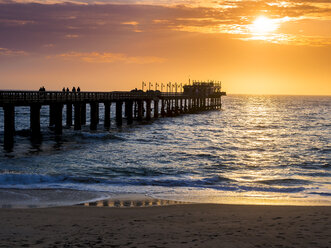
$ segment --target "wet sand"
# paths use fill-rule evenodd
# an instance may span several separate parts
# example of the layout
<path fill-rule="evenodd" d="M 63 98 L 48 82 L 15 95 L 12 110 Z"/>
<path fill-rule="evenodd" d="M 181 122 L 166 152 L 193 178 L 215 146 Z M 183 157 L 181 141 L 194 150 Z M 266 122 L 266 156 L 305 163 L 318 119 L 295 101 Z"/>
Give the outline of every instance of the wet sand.
<path fill-rule="evenodd" d="M 193 204 L 156 207 L 139 207 L 121 208 L 90 206 L 81 206 L 29 209 L 0 209 L 0 247 L 331 247 L 331 207 L 281 206 Z"/>

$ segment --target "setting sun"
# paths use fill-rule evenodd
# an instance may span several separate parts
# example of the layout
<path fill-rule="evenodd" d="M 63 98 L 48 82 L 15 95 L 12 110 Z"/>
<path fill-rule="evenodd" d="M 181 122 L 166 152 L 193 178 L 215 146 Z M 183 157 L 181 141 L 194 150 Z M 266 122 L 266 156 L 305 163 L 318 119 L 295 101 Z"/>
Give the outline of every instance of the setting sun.
<path fill-rule="evenodd" d="M 255 34 L 259 35 L 263 35 L 265 34 L 274 32 L 278 29 L 279 25 L 275 20 L 267 18 L 268 17 L 263 16 L 259 16 L 253 23 L 250 27 L 250 31 Z"/>

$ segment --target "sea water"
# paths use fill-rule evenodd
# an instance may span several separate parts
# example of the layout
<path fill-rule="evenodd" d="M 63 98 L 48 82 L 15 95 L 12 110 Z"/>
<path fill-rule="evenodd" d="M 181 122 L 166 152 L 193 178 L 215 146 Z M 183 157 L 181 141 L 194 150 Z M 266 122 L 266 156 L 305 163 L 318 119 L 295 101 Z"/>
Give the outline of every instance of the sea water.
<path fill-rule="evenodd" d="M 130 126 L 124 125 L 118 129 L 113 118 L 111 130 L 107 131 L 103 129 L 103 107 L 100 103 L 100 123 L 97 131 L 91 132 L 87 124 L 81 131 L 75 131 L 71 128 L 63 128 L 63 136 L 56 136 L 48 126 L 48 106 L 43 106 L 41 112 L 42 138 L 41 142 L 32 142 L 29 137 L 29 107 L 16 107 L 16 127 L 15 145 L 12 152 L 0 151 L 0 205 L 63 205 L 106 198 L 110 198 L 125 194 L 134 194 L 170 200 L 181 200 L 187 202 L 281 204 L 310 205 L 331 205 L 331 96 L 275 96 L 231 95 L 223 98 L 222 110 L 218 110 L 158 119 L 150 122 L 136 123 Z M 1 108 L 0 113 L 0 142 L 3 143 L 3 112 Z M 65 126 L 65 107 L 63 113 L 63 123 Z M 114 118 L 114 105 L 110 114 Z"/>

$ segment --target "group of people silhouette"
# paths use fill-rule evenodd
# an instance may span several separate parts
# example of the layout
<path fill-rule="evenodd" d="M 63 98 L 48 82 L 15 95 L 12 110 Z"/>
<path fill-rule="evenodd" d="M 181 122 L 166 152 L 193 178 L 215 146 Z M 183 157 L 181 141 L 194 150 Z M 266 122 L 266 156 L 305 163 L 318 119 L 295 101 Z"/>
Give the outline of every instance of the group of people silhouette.
<path fill-rule="evenodd" d="M 72 89 L 72 92 L 80 92 L 81 91 L 79 86 L 78 85 L 77 90 L 74 86 Z M 68 88 L 63 87 L 62 92 L 70 92 L 69 88 L 67 87 Z M 45 87 L 43 86 L 39 88 L 39 91 L 44 92 L 46 91 Z"/>
<path fill-rule="evenodd" d="M 72 92 L 80 92 L 81 91 L 79 86 L 78 85 L 77 90 L 74 86 L 72 89 Z M 67 87 L 68 88 L 63 87 L 62 92 L 70 92 L 69 88 Z"/>

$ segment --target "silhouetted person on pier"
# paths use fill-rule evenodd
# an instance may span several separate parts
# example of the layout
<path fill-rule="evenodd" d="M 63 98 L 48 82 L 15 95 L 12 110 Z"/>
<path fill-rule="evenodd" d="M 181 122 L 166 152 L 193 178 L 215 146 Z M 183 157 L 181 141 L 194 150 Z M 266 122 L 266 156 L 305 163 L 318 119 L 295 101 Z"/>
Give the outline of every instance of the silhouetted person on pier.
<path fill-rule="evenodd" d="M 63 87 L 62 92 L 65 92 L 65 87 Z"/>
<path fill-rule="evenodd" d="M 80 92 L 80 87 L 78 87 L 77 90 L 77 92 Z"/>
<path fill-rule="evenodd" d="M 66 92 L 70 92 L 69 88 L 67 86 L 66 91 Z"/>
<path fill-rule="evenodd" d="M 46 91 L 44 86 L 40 87 L 39 91 L 43 92 Z"/>
<path fill-rule="evenodd" d="M 72 89 L 72 92 L 76 92 L 76 88 L 74 86 Z"/>

